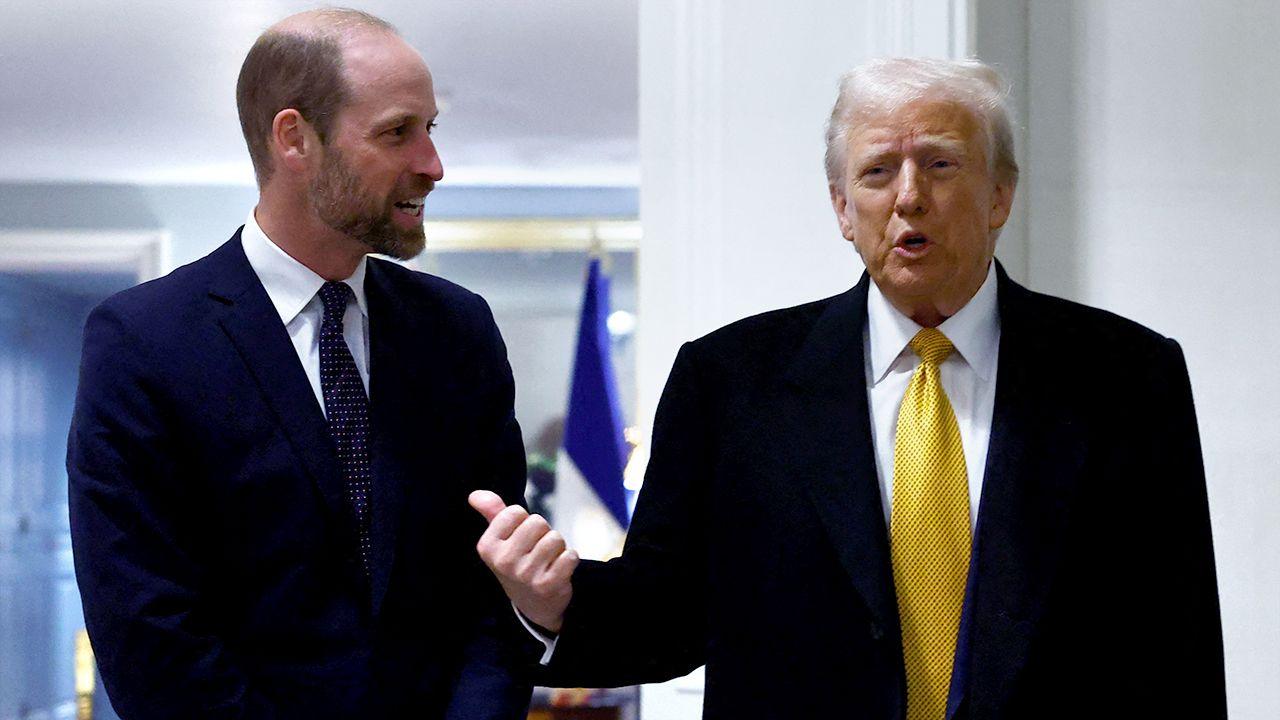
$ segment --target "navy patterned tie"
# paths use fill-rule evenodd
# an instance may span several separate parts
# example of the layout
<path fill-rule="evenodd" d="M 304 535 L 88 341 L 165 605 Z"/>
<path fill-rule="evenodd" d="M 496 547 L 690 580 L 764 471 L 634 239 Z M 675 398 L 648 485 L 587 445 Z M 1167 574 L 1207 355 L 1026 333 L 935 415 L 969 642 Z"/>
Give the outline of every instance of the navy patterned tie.
<path fill-rule="evenodd" d="M 371 576 L 370 512 L 371 486 L 368 399 L 359 373 L 343 333 L 343 320 L 352 291 L 346 283 L 329 281 L 318 291 L 324 308 L 319 340 L 321 386 L 329 428 L 337 448 L 337 454 L 345 482 L 346 495 L 356 522 L 361 560 L 366 579 Z"/>

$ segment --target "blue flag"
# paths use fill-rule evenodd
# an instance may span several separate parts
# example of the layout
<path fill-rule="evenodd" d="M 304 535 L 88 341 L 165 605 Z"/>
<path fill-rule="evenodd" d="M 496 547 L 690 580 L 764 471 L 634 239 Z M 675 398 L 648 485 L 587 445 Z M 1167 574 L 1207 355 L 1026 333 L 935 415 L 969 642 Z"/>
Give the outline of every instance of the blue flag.
<path fill-rule="evenodd" d="M 596 498 L 621 529 L 625 530 L 629 523 L 627 496 L 623 482 L 623 473 L 628 453 L 611 354 L 607 320 L 610 313 L 609 279 L 601 273 L 600 258 L 592 258 L 588 270 L 582 305 L 568 409 L 565 421 L 563 450 Z"/>

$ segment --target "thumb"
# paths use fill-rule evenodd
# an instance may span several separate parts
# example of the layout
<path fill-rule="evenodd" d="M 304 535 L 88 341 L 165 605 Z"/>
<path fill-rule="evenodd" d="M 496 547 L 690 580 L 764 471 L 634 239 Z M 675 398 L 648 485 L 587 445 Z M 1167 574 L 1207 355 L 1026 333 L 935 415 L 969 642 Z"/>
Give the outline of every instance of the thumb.
<path fill-rule="evenodd" d="M 478 490 L 471 492 L 468 498 L 469 504 L 490 522 L 506 507 L 506 503 L 495 493 L 485 490 Z"/>

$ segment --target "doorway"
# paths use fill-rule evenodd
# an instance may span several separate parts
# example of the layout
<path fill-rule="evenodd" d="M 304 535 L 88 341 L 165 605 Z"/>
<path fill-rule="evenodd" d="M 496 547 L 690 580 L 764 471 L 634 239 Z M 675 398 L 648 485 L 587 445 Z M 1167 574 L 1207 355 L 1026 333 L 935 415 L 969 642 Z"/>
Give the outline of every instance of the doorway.
<path fill-rule="evenodd" d="M 168 236 L 163 232 L 97 233 L 0 232 L 0 720 L 48 720 L 92 717 L 99 720 L 115 718 L 94 674 L 83 631 L 84 624 L 73 569 L 67 507 L 66 440 L 74 403 L 83 324 L 92 308 L 113 293 L 158 275 L 167 264 Z"/>

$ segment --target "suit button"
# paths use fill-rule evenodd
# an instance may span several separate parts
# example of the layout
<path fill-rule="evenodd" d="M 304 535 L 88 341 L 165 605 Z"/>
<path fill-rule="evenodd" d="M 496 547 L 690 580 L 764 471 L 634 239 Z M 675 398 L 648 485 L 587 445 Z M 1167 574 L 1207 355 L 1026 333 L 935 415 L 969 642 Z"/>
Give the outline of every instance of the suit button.
<path fill-rule="evenodd" d="M 882 640 L 884 636 L 884 629 L 877 623 L 873 622 L 869 624 L 869 634 L 872 639 L 876 641 Z"/>

